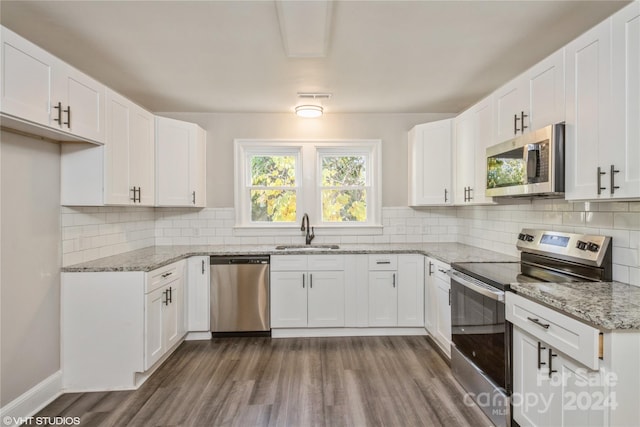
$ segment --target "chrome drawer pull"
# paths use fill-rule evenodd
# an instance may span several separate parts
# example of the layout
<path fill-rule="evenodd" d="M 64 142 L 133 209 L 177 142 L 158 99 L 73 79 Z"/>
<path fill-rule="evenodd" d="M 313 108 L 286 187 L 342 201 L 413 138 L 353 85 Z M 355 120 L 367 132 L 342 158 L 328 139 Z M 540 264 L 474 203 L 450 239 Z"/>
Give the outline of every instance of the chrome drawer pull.
<path fill-rule="evenodd" d="M 540 322 L 538 318 L 535 318 L 527 317 L 528 320 L 544 328 L 544 329 L 548 329 L 550 326 L 550 324 L 544 324 Z"/>

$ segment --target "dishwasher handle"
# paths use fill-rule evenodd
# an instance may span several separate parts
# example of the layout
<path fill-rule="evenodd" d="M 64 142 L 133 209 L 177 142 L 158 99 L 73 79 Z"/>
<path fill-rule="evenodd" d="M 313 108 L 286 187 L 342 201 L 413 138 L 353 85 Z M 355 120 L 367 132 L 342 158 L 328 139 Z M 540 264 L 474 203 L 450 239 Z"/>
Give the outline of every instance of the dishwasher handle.
<path fill-rule="evenodd" d="M 210 256 L 210 265 L 235 265 L 258 264 L 269 264 L 271 259 L 267 256 L 239 256 L 235 257 L 221 256 Z"/>

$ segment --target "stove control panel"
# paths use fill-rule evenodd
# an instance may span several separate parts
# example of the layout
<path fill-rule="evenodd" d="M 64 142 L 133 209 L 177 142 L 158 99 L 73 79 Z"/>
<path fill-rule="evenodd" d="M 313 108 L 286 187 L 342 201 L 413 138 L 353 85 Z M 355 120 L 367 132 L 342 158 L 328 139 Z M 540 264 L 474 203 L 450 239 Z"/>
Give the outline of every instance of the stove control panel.
<path fill-rule="evenodd" d="M 575 261 L 592 265 L 600 266 L 609 249 L 611 242 L 611 238 L 606 236 L 590 235 L 531 229 L 523 229 L 519 234 L 517 238 L 517 248 L 524 252 L 528 252 L 560 258 L 571 261 Z"/>

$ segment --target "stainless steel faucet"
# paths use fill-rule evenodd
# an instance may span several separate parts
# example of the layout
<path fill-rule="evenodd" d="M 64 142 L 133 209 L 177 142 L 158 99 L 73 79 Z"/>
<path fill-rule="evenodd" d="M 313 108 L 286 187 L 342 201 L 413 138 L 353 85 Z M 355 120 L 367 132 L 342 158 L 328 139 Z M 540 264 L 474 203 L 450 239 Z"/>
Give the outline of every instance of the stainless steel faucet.
<path fill-rule="evenodd" d="M 309 217 L 307 213 L 305 213 L 302 220 L 301 231 L 306 231 L 305 240 L 306 245 L 310 245 L 315 236 L 313 227 L 310 227 L 309 221 Z"/>

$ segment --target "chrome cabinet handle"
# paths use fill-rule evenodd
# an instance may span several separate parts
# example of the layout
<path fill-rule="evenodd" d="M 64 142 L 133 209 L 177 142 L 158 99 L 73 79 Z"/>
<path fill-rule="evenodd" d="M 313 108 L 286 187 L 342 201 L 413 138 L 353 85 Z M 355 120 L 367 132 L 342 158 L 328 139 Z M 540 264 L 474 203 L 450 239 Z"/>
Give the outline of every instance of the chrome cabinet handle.
<path fill-rule="evenodd" d="M 546 365 L 546 363 L 541 361 L 541 351 L 546 349 L 546 347 L 543 347 L 539 341 L 538 343 L 538 369 L 541 369 L 542 365 Z"/>
<path fill-rule="evenodd" d="M 521 111 L 521 133 L 523 133 L 526 128 L 528 128 L 529 127 L 525 125 L 525 121 L 524 119 L 529 116 L 525 114 L 524 115 L 524 111 Z"/>
<path fill-rule="evenodd" d="M 313 286 L 313 275 L 311 274 L 309 274 L 310 280 L 310 288 L 314 287 Z"/>
<path fill-rule="evenodd" d="M 302 279 L 302 287 L 305 288 L 305 275 L 303 272 Z"/>
<path fill-rule="evenodd" d="M 468 200 L 466 200 L 470 202 L 473 198 L 471 195 L 472 190 L 473 191 L 472 187 L 469 186 L 468 189 Z"/>
<path fill-rule="evenodd" d="M 376 264 L 380 265 L 391 264 L 391 262 L 389 261 L 376 261 Z"/>
<path fill-rule="evenodd" d="M 448 292 L 448 305 L 451 306 L 451 289 L 449 289 Z"/>
<path fill-rule="evenodd" d="M 620 172 L 620 170 L 616 170 L 614 165 L 611 165 L 610 170 L 610 194 L 614 194 L 616 189 L 617 189 L 621 188 L 619 186 L 615 186 L 615 174 Z"/>
<path fill-rule="evenodd" d="M 174 302 L 172 300 L 172 287 L 169 287 L 168 291 L 168 295 L 169 303 L 170 303 Z"/>
<path fill-rule="evenodd" d="M 516 113 L 514 116 L 514 135 L 516 135 L 517 134 L 519 130 L 517 124 L 520 119 Z"/>
<path fill-rule="evenodd" d="M 394 272 L 392 275 L 392 284 L 395 289 L 396 286 L 396 275 Z"/>
<path fill-rule="evenodd" d="M 444 190 L 444 202 L 447 203 L 448 201 L 448 192 L 446 188 Z"/>
<path fill-rule="evenodd" d="M 133 197 L 129 199 L 135 203 L 136 201 L 136 187 L 132 187 L 130 191 L 131 192 L 133 193 Z"/>
<path fill-rule="evenodd" d="M 138 203 L 141 203 L 141 187 L 138 187 Z"/>
<path fill-rule="evenodd" d="M 548 350 L 548 354 L 549 372 L 549 378 L 552 378 L 552 374 L 557 372 L 557 370 L 554 370 L 552 366 L 552 363 L 553 357 L 557 357 L 557 354 L 553 354 L 553 352 L 551 348 L 549 348 Z"/>
<path fill-rule="evenodd" d="M 166 273 L 161 275 L 162 278 L 165 278 L 173 274 L 171 273 L 173 272 L 168 272 Z"/>
<path fill-rule="evenodd" d="M 202 273 L 204 276 L 205 272 L 205 262 L 204 260 L 200 261 L 202 262 Z"/>
<path fill-rule="evenodd" d="M 550 324 L 542 324 L 538 318 L 527 317 L 528 320 L 534 323 L 539 326 L 543 327 L 544 329 L 548 329 L 550 326 Z"/>
<path fill-rule="evenodd" d="M 163 303 L 164 305 L 168 306 L 169 302 L 168 297 L 168 290 L 164 290 L 166 291 L 163 291 L 164 300 Z"/>
<path fill-rule="evenodd" d="M 605 174 L 606 174 L 606 172 L 602 172 L 601 169 L 601 167 L 598 167 L 597 170 L 597 194 L 600 195 L 602 190 L 604 190 L 607 188 L 601 186 L 601 176 Z"/>
<path fill-rule="evenodd" d="M 429 264 L 428 269 L 429 267 L 428 273 L 430 277 L 433 273 L 432 268 L 434 264 L 430 261 L 429 260 Z"/>

